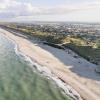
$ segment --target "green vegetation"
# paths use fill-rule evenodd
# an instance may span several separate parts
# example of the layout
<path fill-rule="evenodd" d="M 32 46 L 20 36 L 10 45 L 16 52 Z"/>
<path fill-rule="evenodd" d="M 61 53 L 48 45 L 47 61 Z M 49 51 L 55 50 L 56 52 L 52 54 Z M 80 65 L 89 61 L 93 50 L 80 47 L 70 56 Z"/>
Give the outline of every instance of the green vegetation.
<path fill-rule="evenodd" d="M 98 64 L 98 63 L 100 60 L 100 49 L 98 48 L 94 48 L 91 46 L 87 46 L 77 45 L 73 43 L 70 43 L 65 46 L 69 48 L 70 48 L 70 49 L 75 51 L 75 52 L 89 61 L 93 63 Z"/>
<path fill-rule="evenodd" d="M 68 39 L 67 37 L 67 42 L 69 39 L 70 42 L 63 45 L 64 46 L 69 48 L 74 51 L 79 55 L 91 62 L 97 64 L 100 62 L 100 48 L 99 45 L 100 47 L 100 42 L 98 43 L 99 42 L 93 43 L 95 42 L 89 42 L 88 40 L 84 40 L 84 39 L 77 37 L 79 38 L 75 37 L 69 37 Z"/>
<path fill-rule="evenodd" d="M 20 31 L 28 35 L 30 35 L 43 41 L 50 42 L 48 43 L 60 44 L 64 46 L 65 47 L 67 47 L 79 54 L 79 55 L 83 57 L 89 61 L 93 63 L 98 64 L 100 61 L 100 40 L 93 40 L 95 39 L 89 40 L 88 38 L 88 34 L 86 35 L 72 35 L 58 34 L 54 32 L 53 33 L 51 32 L 46 32 L 48 31 L 45 32 L 41 31 L 40 27 L 38 31 L 38 28 L 35 29 L 34 27 L 20 26 L 14 25 L 16 24 L 12 25 L 13 24 L 9 25 L 8 26 L 8 27 L 17 31 Z"/>
<path fill-rule="evenodd" d="M 98 40 L 95 42 L 97 47 L 100 48 L 100 40 Z"/>

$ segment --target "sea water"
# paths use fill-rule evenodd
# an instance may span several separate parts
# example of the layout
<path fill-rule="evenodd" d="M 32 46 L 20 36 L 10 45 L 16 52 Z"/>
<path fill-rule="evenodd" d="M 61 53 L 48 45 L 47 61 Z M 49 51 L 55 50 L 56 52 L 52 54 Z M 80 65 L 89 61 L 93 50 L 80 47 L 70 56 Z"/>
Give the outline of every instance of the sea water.
<path fill-rule="evenodd" d="M 14 44 L 10 41 L 5 38 L 5 37 L 0 34 L 0 100 L 70 100 L 69 96 L 67 96 L 64 94 L 62 92 L 60 88 L 58 88 L 54 82 L 48 79 L 47 78 L 36 71 L 35 68 L 30 67 L 30 65 L 23 60 L 25 59 L 22 59 L 15 53 L 14 48 Z"/>

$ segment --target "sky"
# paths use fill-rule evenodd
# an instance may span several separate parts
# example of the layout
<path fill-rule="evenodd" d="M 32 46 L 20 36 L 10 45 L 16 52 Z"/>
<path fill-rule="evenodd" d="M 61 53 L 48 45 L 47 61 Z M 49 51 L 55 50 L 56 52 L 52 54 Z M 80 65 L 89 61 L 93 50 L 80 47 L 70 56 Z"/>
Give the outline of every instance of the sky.
<path fill-rule="evenodd" d="M 70 21 L 88 22 L 100 22 L 100 0 L 0 0 L 0 21 Z"/>

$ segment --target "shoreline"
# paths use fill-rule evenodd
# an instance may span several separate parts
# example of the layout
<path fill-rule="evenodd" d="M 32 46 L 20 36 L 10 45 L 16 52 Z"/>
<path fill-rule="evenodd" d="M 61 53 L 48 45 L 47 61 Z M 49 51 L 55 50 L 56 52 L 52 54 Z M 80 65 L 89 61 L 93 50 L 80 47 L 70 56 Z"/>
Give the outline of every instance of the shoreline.
<path fill-rule="evenodd" d="M 31 59 L 32 58 L 25 55 L 25 54 L 21 52 L 19 47 L 18 46 L 18 45 L 15 41 L 10 38 L 6 37 L 3 33 L 3 36 L 14 44 L 14 50 L 17 56 L 18 54 L 19 57 L 23 57 L 21 58 L 25 60 L 25 61 L 30 63 L 32 65 L 29 65 L 33 68 L 34 66 L 36 70 L 40 72 L 39 73 L 45 77 L 46 77 L 55 82 L 55 83 L 58 87 L 59 88 L 63 89 L 61 90 L 62 94 L 64 91 L 64 95 L 67 95 L 74 100 L 83 100 L 77 92 L 70 86 L 64 82 L 56 76 L 46 67 L 42 67 L 42 65 L 40 65 L 35 61 Z"/>
<path fill-rule="evenodd" d="M 58 68 L 56 66 L 54 66 L 55 68 L 49 67 L 52 66 L 52 65 L 49 64 L 50 66 L 46 66 L 46 67 L 44 67 L 46 64 L 43 64 L 43 62 L 40 62 L 40 67 L 39 68 L 37 68 L 38 70 L 42 70 L 42 72 L 48 72 L 46 73 L 48 76 L 50 74 L 54 76 L 56 76 L 56 79 L 60 80 L 58 83 L 60 83 L 60 81 L 62 82 L 62 81 L 64 81 L 64 85 L 66 85 L 66 83 L 69 84 L 67 88 L 68 89 L 69 85 L 71 85 L 72 87 L 75 88 L 75 87 L 73 87 L 74 86 L 68 83 L 68 81 L 71 81 L 74 82 L 74 84 L 82 86 L 77 81 L 72 81 L 72 79 L 74 80 L 73 78 L 73 73 L 70 72 L 69 70 L 67 70 L 67 68 L 66 69 L 64 67 L 63 68 L 59 67 Z M 81 88 L 80 90 L 82 90 L 83 89 L 84 90 L 83 92 L 85 91 L 85 92 L 89 93 L 87 95 L 86 94 L 83 96 L 82 93 L 80 93 L 80 91 L 78 89 L 74 89 L 77 90 L 85 100 L 89 100 L 91 98 L 87 97 L 87 96 L 90 92 L 92 97 L 91 97 L 92 99 L 91 100 L 94 100 L 95 97 L 95 100 L 99 100 L 99 99 L 97 99 L 98 97 L 94 95 L 92 96 L 92 93 L 90 91 L 86 91 L 84 90 L 85 87 L 83 86 L 83 88 L 80 87 Z M 18 42 L 17 38 L 18 38 L 18 36 L 15 36 L 11 33 L 7 31 L 5 31 L 5 34 L 3 33 L 5 35 L 5 37 L 7 37 L 7 38 L 10 37 L 11 38 L 11 40 L 14 40 L 16 42 L 17 41 Z M 19 48 L 16 47 L 17 49 L 19 49 L 19 52 L 23 53 L 24 54 L 27 56 L 28 54 L 26 53 L 26 51 L 24 53 L 22 52 L 22 50 L 20 50 L 20 47 Z M 30 56 L 28 56 L 31 61 L 34 62 L 34 57 L 30 57 Z M 66 81 L 66 77 L 65 77 L 67 72 L 69 76 L 70 75 L 71 77 L 68 78 Z M 78 95 L 80 99 L 76 99 L 76 100 L 81 100 L 80 96 Z M 39 61 L 38 62 L 35 62 L 37 66 L 36 67 L 39 66 L 37 65 Z M 19 37 L 20 39 L 19 40 L 21 40 L 22 39 L 23 40 L 22 37 Z M 36 49 L 37 46 L 37 49 L 39 49 L 36 44 L 36 47 L 34 47 Z M 30 42 L 28 40 L 26 40 L 27 42 L 25 43 Z M 12 34 L 13 38 L 11 37 L 11 34 Z M 15 44 L 20 45 L 18 43 Z M 76 86 L 76 88 L 79 88 Z M 8 33 L 7 35 L 6 33 Z M 19 42 L 20 44 L 21 42 Z M 58 62 L 58 60 L 56 60 Z M 62 66 L 62 64 L 60 64 Z M 62 83 L 60 85 L 62 85 Z M 74 92 L 76 92 L 73 90 Z M 84 97 L 86 95 L 86 97 Z M 39 57 L 36 57 L 39 58 Z M 49 54 L 47 53 L 47 54 Z M 52 56 L 50 55 L 50 56 Z M 41 66 L 42 65 L 42 67 Z M 9 35 L 10 34 L 10 35 Z M 24 41 L 23 41 L 24 42 Z M 22 43 L 23 44 L 23 43 Z M 22 46 L 22 45 L 21 45 Z M 25 48 L 24 48 L 25 49 Z M 28 48 L 27 48 L 28 49 Z M 32 49 L 32 48 L 31 48 Z M 28 50 L 29 51 L 29 50 Z M 45 52 L 46 53 L 46 52 Z M 26 53 L 26 54 L 25 53 Z M 31 53 L 30 53 L 31 54 Z M 31 58 L 31 59 L 30 58 Z M 41 59 L 40 60 L 41 60 Z M 47 64 L 48 65 L 48 64 Z M 53 73 L 53 74 L 52 74 Z M 75 78 L 75 77 L 74 77 Z M 72 79 L 71 79 L 72 78 Z M 55 79 L 54 79 L 55 80 Z M 69 79 L 69 80 L 68 80 Z M 62 87 L 62 86 L 61 86 Z M 65 88 L 65 87 L 64 87 Z M 70 90 L 70 89 L 69 89 Z M 67 91 L 67 90 L 66 90 Z M 87 98 L 86 97 L 87 97 Z"/>

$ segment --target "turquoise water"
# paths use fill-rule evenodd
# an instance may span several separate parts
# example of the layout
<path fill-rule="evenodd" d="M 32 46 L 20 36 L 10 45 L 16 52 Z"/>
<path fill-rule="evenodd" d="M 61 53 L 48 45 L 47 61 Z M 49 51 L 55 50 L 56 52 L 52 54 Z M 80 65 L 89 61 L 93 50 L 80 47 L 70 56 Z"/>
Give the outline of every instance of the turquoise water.
<path fill-rule="evenodd" d="M 21 59 L 15 54 L 14 49 L 14 45 L 9 41 L 2 36 L 0 34 L 0 100 L 70 100 L 70 98 L 61 93 L 60 89 L 55 85 L 53 81 L 51 81 L 42 76 L 38 73 L 36 71 L 34 72 L 32 68 L 23 60 Z"/>

